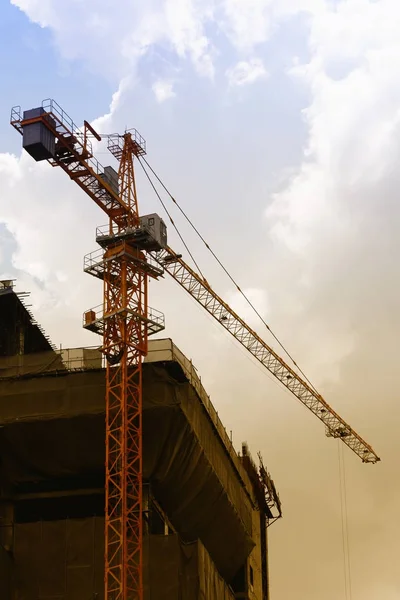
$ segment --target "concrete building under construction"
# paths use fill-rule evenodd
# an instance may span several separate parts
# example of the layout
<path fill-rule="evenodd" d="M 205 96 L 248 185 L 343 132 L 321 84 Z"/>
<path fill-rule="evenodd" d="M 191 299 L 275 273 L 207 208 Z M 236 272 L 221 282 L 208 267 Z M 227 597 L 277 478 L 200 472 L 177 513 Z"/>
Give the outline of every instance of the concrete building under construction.
<path fill-rule="evenodd" d="M 51 344 L 9 281 L 0 284 L 0 600 L 104 600 L 104 545 L 105 379 L 101 352 L 96 348 L 58 350 Z M 151 341 L 144 365 L 143 404 L 144 511 L 144 590 L 146 600 L 229 600 L 238 599 L 267 600 L 269 596 L 267 528 L 281 513 L 279 499 L 273 483 L 263 465 L 256 468 L 245 443 L 237 454 L 192 364 L 169 338 Z"/>

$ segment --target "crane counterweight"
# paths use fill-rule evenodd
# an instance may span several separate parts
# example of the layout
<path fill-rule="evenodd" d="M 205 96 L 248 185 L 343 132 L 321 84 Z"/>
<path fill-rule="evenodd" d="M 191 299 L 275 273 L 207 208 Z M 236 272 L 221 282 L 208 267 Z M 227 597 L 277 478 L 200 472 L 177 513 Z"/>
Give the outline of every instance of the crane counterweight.
<path fill-rule="evenodd" d="M 21 125 L 23 129 L 23 148 L 37 161 L 47 160 L 55 157 L 56 145 L 56 138 L 49 128 L 41 121 L 37 121 L 37 117 L 41 117 L 45 114 L 45 110 L 41 107 L 24 111 Z M 53 128 L 55 125 L 55 121 L 50 116 L 46 116 L 47 120 Z"/>

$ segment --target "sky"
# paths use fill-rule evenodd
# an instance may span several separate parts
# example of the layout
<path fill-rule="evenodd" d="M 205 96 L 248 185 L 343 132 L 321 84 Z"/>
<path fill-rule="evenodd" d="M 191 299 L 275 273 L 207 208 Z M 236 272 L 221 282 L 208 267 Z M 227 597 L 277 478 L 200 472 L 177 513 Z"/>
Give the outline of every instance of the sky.
<path fill-rule="evenodd" d="M 338 442 L 325 437 L 323 425 L 264 372 L 171 280 L 150 283 L 150 304 L 166 314 L 166 332 L 198 368 L 201 378 L 237 448 L 246 440 L 254 456 L 259 449 L 279 491 L 285 517 L 269 528 L 271 600 L 368 600 L 400 598 L 399 539 L 400 478 L 398 465 L 400 412 L 397 389 L 400 284 L 398 271 L 400 210 L 398 197 L 400 146 L 400 4 L 394 0 L 136 0 L 68 0 L 2 0 L 0 7 L 0 64 L 2 76 L 0 110 L 0 276 L 16 278 L 18 291 L 31 291 L 32 310 L 55 344 L 67 347 L 98 344 L 98 338 L 81 329 L 82 312 L 101 302 L 101 284 L 82 272 L 83 256 L 95 249 L 95 227 L 106 222 L 100 210 L 61 172 L 22 153 L 20 136 L 8 125 L 11 106 L 20 105 L 25 109 L 40 105 L 44 98 L 53 97 L 78 124 L 88 119 L 103 134 L 136 127 L 147 141 L 148 160 L 220 258 L 324 397 L 381 456 L 382 463 L 364 466 L 346 447 L 343 454 L 345 467 L 351 588 L 345 587 Z M 277 350 L 276 344 L 171 205 L 172 215 L 211 285 Z M 140 171 L 137 175 L 141 213 L 164 212 Z M 171 226 L 168 243 L 190 261 Z M 112 158 L 99 146 L 99 162 L 112 165 Z"/>

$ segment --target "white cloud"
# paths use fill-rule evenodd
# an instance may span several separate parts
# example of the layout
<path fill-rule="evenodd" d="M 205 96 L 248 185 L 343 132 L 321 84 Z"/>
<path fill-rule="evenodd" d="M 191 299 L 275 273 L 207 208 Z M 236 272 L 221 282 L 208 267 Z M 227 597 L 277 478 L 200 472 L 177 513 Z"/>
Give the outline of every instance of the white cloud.
<path fill-rule="evenodd" d="M 95 71 L 118 81 L 134 71 L 138 63 L 152 49 L 172 50 L 179 60 L 189 59 L 198 74 L 210 78 L 215 76 L 215 56 L 221 51 L 217 45 L 218 38 L 209 34 L 210 27 L 224 34 L 236 50 L 250 54 L 255 47 L 268 40 L 280 22 L 299 13 L 315 14 L 323 9 L 324 0 L 156 0 L 145 2 L 122 0 L 112 3 L 107 0 L 71 0 L 67 3 L 61 3 L 57 0 L 11 0 L 12 4 L 24 11 L 31 20 L 51 30 L 57 46 L 63 57 L 82 61 Z"/>
<path fill-rule="evenodd" d="M 272 35 L 274 30 L 280 22 L 294 15 L 304 13 L 317 14 L 324 10 L 325 4 L 324 0 L 223 0 L 224 15 L 221 26 L 235 47 L 250 53 L 255 47 L 267 41 Z"/>
<path fill-rule="evenodd" d="M 175 93 L 173 89 L 173 83 L 170 81 L 162 80 L 158 80 L 152 84 L 152 88 L 158 102 L 161 103 L 171 98 L 175 97 Z"/>
<path fill-rule="evenodd" d="M 0 206 L 0 222 L 6 225 L 14 240 L 12 262 L 14 268 L 18 270 L 18 289 L 32 291 L 33 312 L 39 312 L 39 319 L 47 330 L 56 334 L 55 342 L 65 339 L 65 343 L 73 346 L 83 342 L 88 345 L 97 343 L 97 339 L 79 331 L 79 324 L 84 306 L 75 300 L 83 294 L 90 306 L 96 303 L 99 285 L 82 272 L 83 255 L 92 250 L 91 241 L 94 236 L 93 225 L 99 218 L 98 212 L 89 201 L 83 203 L 81 194 L 64 178 L 63 173 L 50 169 L 48 164 L 37 164 L 24 152 L 20 158 L 9 155 L 0 154 L 0 172 L 2 176 L 2 200 Z"/>
<path fill-rule="evenodd" d="M 276 194 L 266 210 L 270 231 L 282 253 L 288 250 L 301 259 L 303 284 L 296 285 L 296 294 L 303 307 L 304 316 L 313 327 L 308 326 L 313 339 L 323 338 L 328 351 L 319 372 L 330 374 L 329 360 L 336 376 L 343 367 L 344 359 L 357 352 L 359 340 L 372 313 L 385 330 L 394 316 L 379 313 L 386 294 L 399 299 L 400 291 L 394 278 L 396 247 L 396 232 L 400 224 L 400 210 L 396 195 L 400 182 L 396 165 L 400 159 L 400 85 L 397 75 L 400 65 L 400 42 L 394 32 L 400 21 L 400 5 L 389 1 L 365 3 L 352 0 L 338 4 L 337 9 L 313 18 L 310 39 L 312 54 L 308 64 L 295 69 L 296 76 L 309 86 L 312 101 L 303 114 L 309 133 L 303 162 L 284 190 Z M 278 253 L 276 260 L 280 261 L 282 254 Z M 330 320 L 332 333 L 328 335 Z"/>
<path fill-rule="evenodd" d="M 11 4 L 13 4 L 25 12 L 28 16 L 42 27 L 57 26 L 61 23 L 57 17 L 56 4 L 51 0 L 29 0 L 17 0 L 15 1 L 11 0 Z"/>
<path fill-rule="evenodd" d="M 227 295 L 226 299 L 228 303 L 238 315 L 240 315 L 249 325 L 254 326 L 260 325 L 260 320 L 244 296 L 238 291 Z M 263 289 L 250 288 L 242 290 L 244 294 L 264 320 L 267 318 L 268 306 L 268 300 L 266 292 Z"/>
<path fill-rule="evenodd" d="M 120 82 L 117 91 L 112 95 L 111 104 L 110 102 L 109 112 L 95 119 L 92 124 L 96 131 L 100 133 L 105 133 L 112 122 L 113 118 L 117 112 L 121 110 L 124 101 L 132 89 L 134 82 L 134 77 L 126 76 Z"/>
<path fill-rule="evenodd" d="M 5 184 L 12 188 L 22 177 L 22 173 L 19 164 L 15 161 L 15 157 L 11 154 L 7 153 L 2 153 L 0 156 L 0 173 L 4 178 Z"/>
<path fill-rule="evenodd" d="M 106 0 L 72 0 L 66 4 L 53 0 L 46 0 L 42 3 L 35 0 L 12 0 L 13 4 L 25 12 L 32 21 L 50 29 L 60 52 L 66 59 L 79 59 L 98 72 L 115 80 L 126 76 L 134 70 L 138 62 L 153 47 L 158 46 L 173 50 L 179 59 L 189 58 L 199 75 L 213 78 L 214 70 L 212 57 L 213 51 L 211 42 L 205 33 L 205 24 L 213 18 L 213 3 L 202 0 L 156 0 L 150 3 L 121 1 L 116 3 L 111 3 Z"/>
<path fill-rule="evenodd" d="M 253 58 L 247 61 L 240 61 L 233 67 L 227 70 L 226 74 L 228 81 L 231 86 L 240 86 L 253 83 L 259 79 L 268 77 L 264 64 L 260 58 Z"/>
<path fill-rule="evenodd" d="M 396 457 L 400 451 L 398 437 L 391 423 L 400 419 L 395 376 L 397 369 L 397 330 L 400 289 L 398 274 L 400 207 L 398 199 L 400 150 L 400 39 L 397 33 L 400 22 L 400 4 L 391 0 L 373 1 L 348 0 L 339 2 L 310 21 L 310 62 L 295 69 L 296 77 L 309 88 L 310 103 L 303 116 L 309 133 L 302 163 L 283 191 L 275 194 L 267 210 L 267 223 L 275 245 L 275 258 L 281 266 L 281 282 L 290 279 L 290 287 L 302 306 L 295 344 L 305 347 L 308 341 L 311 353 L 321 354 L 319 373 L 326 373 L 329 361 L 334 367 L 333 404 L 384 457 L 379 471 L 365 474 L 366 496 L 377 506 L 388 492 L 387 513 L 395 512 L 400 496 L 398 483 L 394 484 L 390 474 L 396 470 Z M 352 515 L 350 519 L 357 524 L 352 531 L 353 590 L 356 595 L 370 599 L 386 593 L 381 587 L 363 579 L 362 572 L 377 569 L 391 590 L 400 589 L 400 580 L 385 564 L 397 543 L 399 529 L 380 522 L 369 528 L 367 518 Z M 358 473 L 356 464 L 351 464 L 347 477 L 354 487 L 354 504 L 364 473 Z M 369 558 L 363 553 L 365 538 L 368 543 L 386 549 Z M 300 263 L 299 275 L 294 276 L 290 265 Z M 290 311 L 280 317 L 285 332 L 284 318 L 291 324 Z M 287 596 L 291 589 L 282 582 L 282 597 Z M 270 311 L 276 315 L 276 304 L 271 302 Z M 378 479 L 383 491 L 375 488 Z M 311 364 L 318 366 L 314 356 Z"/>
<path fill-rule="evenodd" d="M 393 76 L 400 66 L 400 41 L 389 33 L 394 30 L 393 22 L 400 22 L 400 9 L 391 1 L 376 3 L 362 3 L 365 8 L 360 12 L 360 1 L 351 0 L 339 4 L 336 10 L 319 18 L 314 18 L 311 33 L 313 53 L 310 63 L 296 70 L 297 76 L 304 79 L 312 91 L 312 103 L 303 113 L 309 129 L 309 137 L 305 153 L 307 158 L 284 192 L 276 195 L 267 213 L 272 222 L 274 231 L 282 235 L 292 248 L 301 237 L 302 243 L 296 248 L 321 240 L 322 227 L 335 228 L 336 233 L 350 234 L 351 220 L 360 216 L 358 212 L 361 208 L 365 216 L 382 210 L 382 200 L 378 194 L 371 194 L 372 187 L 383 183 L 396 175 L 393 170 L 399 149 L 397 133 L 400 125 L 400 84 L 398 78 Z M 331 74 L 335 48 L 342 63 L 340 73 Z M 366 200 L 361 204 L 362 195 Z M 356 57 L 359 62 L 351 62 Z"/>

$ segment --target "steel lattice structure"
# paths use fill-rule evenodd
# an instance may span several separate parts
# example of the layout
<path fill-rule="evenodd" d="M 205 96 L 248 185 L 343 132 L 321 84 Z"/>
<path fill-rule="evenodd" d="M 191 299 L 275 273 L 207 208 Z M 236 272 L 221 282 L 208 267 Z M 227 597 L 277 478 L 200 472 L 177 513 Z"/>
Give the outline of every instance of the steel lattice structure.
<path fill-rule="evenodd" d="M 339 438 L 356 454 L 366 463 L 375 463 L 380 460 L 374 451 L 329 405 L 321 395 L 317 392 L 277 355 L 273 349 L 267 344 L 216 294 L 205 280 L 188 266 L 179 255 L 169 248 L 157 253 L 152 253 L 153 258 L 212 316 L 273 375 L 316 416 L 325 424 L 328 435 Z"/>
<path fill-rule="evenodd" d="M 147 274 L 135 260 L 136 256 L 145 262 L 145 255 L 125 240 L 115 242 L 114 234 L 121 233 L 121 220 L 117 219 L 117 224 L 110 218 L 109 239 L 104 254 L 104 310 L 103 351 L 107 359 L 106 378 L 106 483 L 105 522 L 105 599 L 126 600 L 132 598 L 143 598 L 142 495 L 142 358 L 147 352 Z M 119 168 L 120 198 L 128 208 L 126 227 L 139 226 L 139 219 L 133 162 L 137 151 L 131 133 L 123 135 L 123 146 L 118 155 L 120 162 Z"/>
<path fill-rule="evenodd" d="M 149 264 L 145 254 L 127 231 L 135 232 L 139 225 L 139 218 L 133 158 L 145 154 L 145 143 L 136 130 L 108 137 L 108 148 L 119 162 L 118 193 L 104 177 L 105 170 L 93 156 L 89 136 L 102 139 L 85 120 L 82 132 L 54 100 L 45 100 L 42 105 L 43 113 L 27 119 L 22 119 L 20 107 L 13 108 L 10 122 L 22 135 L 24 127 L 38 123 L 44 125 L 56 139 L 56 155 L 49 159 L 50 164 L 61 167 L 96 203 L 110 217 L 107 235 L 101 232 L 102 253 L 96 252 L 85 258 L 85 271 L 104 281 L 104 296 L 101 314 L 89 310 L 85 322 L 87 328 L 103 335 L 103 352 L 107 358 L 106 377 L 106 449 L 105 562 L 105 600 L 143 600 L 142 488 L 142 361 L 147 352 L 148 334 L 163 330 L 163 321 L 158 313 L 153 319 L 148 310 L 147 285 L 149 276 L 158 277 L 162 271 Z"/>
<path fill-rule="evenodd" d="M 26 126 L 41 124 L 55 137 L 55 149 L 52 155 L 46 157 L 52 166 L 60 166 L 109 217 L 107 231 L 98 230 L 97 240 L 101 249 L 85 257 L 84 271 L 104 281 L 103 304 L 100 311 L 91 310 L 86 313 L 84 323 L 87 328 L 103 335 L 103 351 L 107 359 L 106 380 L 106 413 L 105 600 L 143 600 L 142 453 L 142 361 L 147 352 L 148 335 L 164 329 L 163 315 L 149 308 L 147 296 L 148 277 L 156 278 L 166 271 L 274 376 L 325 424 L 329 436 L 339 438 L 366 463 L 375 463 L 380 460 L 371 447 L 336 413 L 319 394 L 290 367 L 214 292 L 205 279 L 196 273 L 169 246 L 159 251 L 142 244 L 137 235 L 141 233 L 134 173 L 134 158 L 146 154 L 145 142 L 136 130 L 108 136 L 108 149 L 119 162 L 118 183 L 115 188 L 105 175 L 105 170 L 93 155 L 90 138 L 102 139 L 85 120 L 83 130 L 79 129 L 54 100 L 44 100 L 41 108 L 30 111 L 33 115 L 23 119 L 20 107 L 13 107 L 10 122 L 22 135 Z"/>

